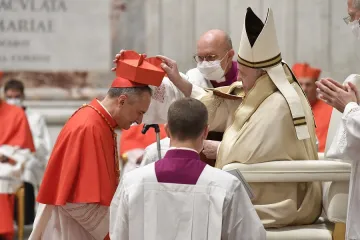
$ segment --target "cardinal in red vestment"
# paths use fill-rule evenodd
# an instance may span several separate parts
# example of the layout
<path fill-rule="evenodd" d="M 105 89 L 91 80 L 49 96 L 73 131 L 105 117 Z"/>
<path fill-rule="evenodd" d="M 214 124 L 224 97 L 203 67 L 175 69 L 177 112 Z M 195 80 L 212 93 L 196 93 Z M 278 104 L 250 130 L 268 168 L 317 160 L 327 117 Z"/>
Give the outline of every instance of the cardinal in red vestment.
<path fill-rule="evenodd" d="M 316 85 L 315 83 L 319 78 L 321 70 L 316 68 L 312 68 L 309 64 L 305 63 L 296 63 L 292 69 L 307 97 L 311 106 L 314 115 L 316 126 L 316 135 L 318 139 L 318 152 L 325 152 L 326 140 L 331 116 L 333 108 L 317 98 Z"/>
<path fill-rule="evenodd" d="M 53 150 L 41 185 L 37 199 L 40 204 L 35 221 L 33 231 L 29 239 L 48 239 L 57 240 L 108 239 L 109 223 L 109 206 L 118 184 L 120 173 L 115 128 L 128 129 L 134 123 L 141 123 L 143 115 L 149 107 L 151 96 L 151 90 L 149 85 L 159 86 L 165 74 L 160 66 L 161 60 L 154 58 L 148 58 L 133 51 L 127 51 L 117 64 L 116 76 L 106 96 L 102 101 L 95 99 L 79 108 L 68 121 L 60 133 Z"/>
<path fill-rule="evenodd" d="M 20 180 L 19 176 L 12 173 L 21 173 L 21 169 L 24 163 L 20 163 L 15 159 L 13 159 L 10 152 L 14 152 L 17 149 L 26 149 L 34 153 L 35 149 L 30 128 L 25 113 L 22 108 L 8 104 L 4 101 L 0 99 L 0 149 L 2 150 L 0 153 L 0 177 L 5 178 L 0 180 L 0 239 L 12 240 L 14 231 L 13 226 L 13 222 L 14 218 L 13 214 L 14 204 L 14 194 L 19 186 L 18 181 L 14 181 L 16 177 Z M 13 147 L 13 151 L 8 151 L 6 150 Z M 16 170 L 20 169 L 20 171 Z"/>
<path fill-rule="evenodd" d="M 122 130 L 120 138 L 120 151 L 121 157 L 125 163 L 125 169 L 124 167 L 125 172 L 132 170 L 138 166 L 141 162 L 146 147 L 150 145 L 156 141 L 156 134 L 154 130 L 150 129 L 146 134 L 142 134 L 142 129 L 143 131 L 144 123 L 139 125 L 135 125 L 131 126 L 129 130 Z M 160 139 L 167 137 L 163 124 L 159 124 L 160 132 Z"/>

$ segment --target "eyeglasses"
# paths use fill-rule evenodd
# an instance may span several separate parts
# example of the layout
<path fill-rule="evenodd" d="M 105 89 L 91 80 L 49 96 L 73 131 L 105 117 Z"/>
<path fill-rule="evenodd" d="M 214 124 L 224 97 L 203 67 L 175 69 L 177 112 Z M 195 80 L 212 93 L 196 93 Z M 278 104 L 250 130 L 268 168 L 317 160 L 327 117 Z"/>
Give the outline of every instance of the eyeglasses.
<path fill-rule="evenodd" d="M 344 21 L 347 25 L 354 21 L 355 21 L 359 22 L 360 25 L 360 20 L 360 19 L 358 19 L 352 20 L 356 17 L 349 15 L 348 16 L 343 18 Z"/>
<path fill-rule="evenodd" d="M 203 56 L 194 55 L 193 57 L 196 62 L 199 63 L 203 62 L 204 61 L 214 61 L 218 59 L 218 56 L 217 55 L 213 55 Z"/>
<path fill-rule="evenodd" d="M 215 61 L 219 59 L 219 56 L 217 55 L 212 55 L 202 56 L 194 55 L 193 59 L 198 63 L 204 62 L 202 61 L 207 61 L 211 62 Z M 221 61 L 228 55 L 229 51 L 219 60 Z"/>
<path fill-rule="evenodd" d="M 351 21 L 352 18 L 349 14 L 348 16 L 343 18 L 344 22 L 348 25 Z"/>

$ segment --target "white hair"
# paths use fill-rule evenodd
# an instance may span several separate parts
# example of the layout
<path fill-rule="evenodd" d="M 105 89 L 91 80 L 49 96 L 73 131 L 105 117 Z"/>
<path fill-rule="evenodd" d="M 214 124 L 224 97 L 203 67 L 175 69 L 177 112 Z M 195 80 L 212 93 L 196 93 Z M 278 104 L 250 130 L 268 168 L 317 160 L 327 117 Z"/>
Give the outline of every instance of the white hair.
<path fill-rule="evenodd" d="M 360 0 L 353 0 L 353 7 L 359 10 L 360 10 Z"/>

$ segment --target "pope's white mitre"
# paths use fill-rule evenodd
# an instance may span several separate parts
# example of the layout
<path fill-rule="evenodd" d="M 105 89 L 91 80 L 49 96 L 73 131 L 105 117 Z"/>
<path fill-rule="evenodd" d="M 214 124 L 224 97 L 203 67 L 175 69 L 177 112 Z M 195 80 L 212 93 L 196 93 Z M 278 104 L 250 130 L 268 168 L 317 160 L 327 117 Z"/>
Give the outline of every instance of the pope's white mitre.
<path fill-rule="evenodd" d="M 295 89 L 288 80 L 283 67 L 281 54 L 277 39 L 275 26 L 272 9 L 268 9 L 267 17 L 264 24 L 261 20 L 252 10 L 251 8 L 248 8 L 245 18 L 238 54 L 238 63 L 247 67 L 265 70 L 274 84 L 284 97 L 289 106 L 298 140 L 301 140 L 310 138 L 309 129 L 308 129 L 303 106 L 302 105 L 301 100 Z"/>
<path fill-rule="evenodd" d="M 265 23 L 266 24 L 262 23 L 261 19 L 257 17 L 250 7 L 248 9 L 245 18 L 238 54 L 238 62 L 243 65 L 253 68 L 268 68 L 274 66 L 282 62 L 281 53 L 278 44 L 272 9 L 268 9 L 268 11 Z"/>

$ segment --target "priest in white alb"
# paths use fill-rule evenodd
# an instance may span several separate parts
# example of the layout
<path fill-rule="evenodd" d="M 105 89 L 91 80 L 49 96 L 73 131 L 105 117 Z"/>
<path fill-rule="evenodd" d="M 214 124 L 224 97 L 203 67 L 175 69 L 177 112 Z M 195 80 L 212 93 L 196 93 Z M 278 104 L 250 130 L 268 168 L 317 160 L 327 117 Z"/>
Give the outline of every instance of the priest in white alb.
<path fill-rule="evenodd" d="M 348 206 L 346 226 L 346 240 L 353 240 L 360 239 L 360 210 L 359 206 L 360 196 L 360 179 L 359 149 L 360 139 L 360 97 L 358 90 L 360 87 L 360 75 L 352 74 L 345 80 L 345 84 L 341 85 L 337 82 L 331 79 L 322 79 L 317 83 L 319 95 L 319 98 L 342 113 L 342 117 L 336 134 L 330 147 L 326 152 L 326 156 L 333 159 L 340 159 L 351 162 L 351 170 Z"/>
<path fill-rule="evenodd" d="M 208 113 L 205 105 L 196 99 L 186 98 L 174 102 L 170 107 L 168 113 L 168 123 L 165 128 L 170 140 L 171 148 L 161 160 L 125 174 L 112 201 L 110 208 L 110 238 L 125 240 L 176 240 L 195 239 L 218 240 L 222 239 L 233 240 L 241 239 L 246 240 L 266 240 L 266 233 L 244 187 L 240 181 L 230 174 L 210 166 L 201 161 L 199 154 L 203 147 L 203 142 L 206 138 L 208 133 Z"/>

